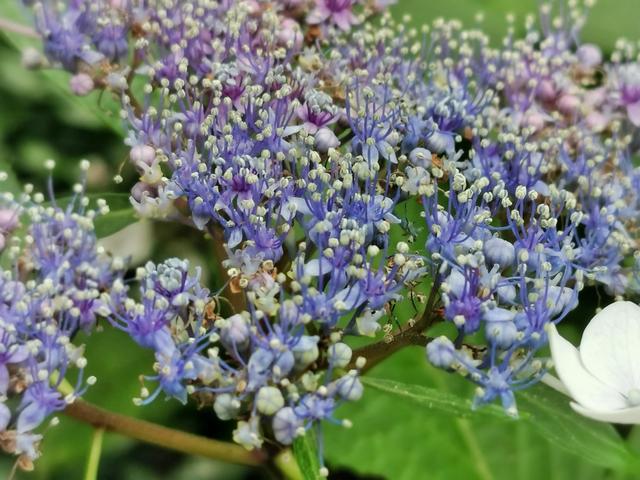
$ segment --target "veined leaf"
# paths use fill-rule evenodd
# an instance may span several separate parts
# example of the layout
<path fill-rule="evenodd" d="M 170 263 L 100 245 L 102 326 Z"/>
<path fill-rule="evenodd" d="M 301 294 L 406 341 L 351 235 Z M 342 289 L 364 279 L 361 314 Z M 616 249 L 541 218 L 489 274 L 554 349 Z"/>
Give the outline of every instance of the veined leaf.
<path fill-rule="evenodd" d="M 594 421 L 579 415 L 570 408 L 569 399 L 560 393 L 544 385 L 537 386 L 522 392 L 518 396 L 519 410 L 529 412 L 528 422 L 550 442 L 567 451 L 580 456 L 591 463 L 611 468 L 619 471 L 638 470 L 638 460 L 633 457 L 628 448 L 620 436 L 610 424 Z"/>
<path fill-rule="evenodd" d="M 582 457 L 590 463 L 623 471 L 634 468 L 634 460 L 622 439 L 609 424 L 592 421 L 577 414 L 569 407 L 569 400 L 561 394 L 542 384 L 518 394 L 519 419 L 514 421 L 527 422 L 550 442 L 562 449 Z M 362 383 L 380 391 L 400 397 L 430 409 L 459 417 L 471 417 L 505 419 L 507 414 L 496 404 L 488 405 L 474 412 L 471 411 L 471 402 L 463 397 L 435 388 L 409 384 L 385 379 L 364 377 Z"/>
<path fill-rule="evenodd" d="M 460 417 L 481 416 L 489 417 L 500 420 L 508 420 L 503 409 L 496 405 L 489 405 L 476 411 L 472 411 L 472 403 L 468 398 L 464 398 L 446 391 L 420 385 L 413 385 L 386 379 L 379 378 L 363 377 L 362 381 L 365 385 L 376 389 L 383 392 L 395 395 L 416 403 L 424 407 Z"/>
<path fill-rule="evenodd" d="M 489 480 L 526 480 L 579 478 L 583 480 L 603 479 L 607 474 L 613 478 L 627 478 L 617 471 L 612 477 L 612 469 L 623 469 L 631 458 L 622 439 L 608 436 L 613 432 L 608 425 L 595 425 L 596 429 L 603 428 L 599 447 L 589 446 L 584 455 L 592 455 L 594 447 L 604 449 L 587 462 L 576 446 L 577 439 L 565 440 L 573 445 L 558 446 L 557 435 L 567 435 L 568 425 L 560 426 L 549 436 L 544 429 L 553 429 L 553 422 L 563 422 L 544 409 L 556 410 L 553 405 L 530 408 L 529 399 L 522 396 L 518 404 L 521 413 L 521 420 L 511 419 L 503 414 L 501 420 L 496 409 L 489 406 L 461 417 L 460 412 L 472 393 L 473 385 L 461 378 L 438 370 L 428 365 L 421 349 L 406 349 L 374 368 L 371 373 L 375 378 L 365 379 L 366 386 L 364 398 L 359 402 L 344 404 L 336 413 L 337 417 L 352 420 L 352 429 L 327 424 L 323 426 L 326 456 L 332 472 L 342 466 L 361 474 L 378 475 L 386 479 L 411 480 L 422 478 L 447 480 L 454 478 Z M 583 426 L 576 426 L 575 435 L 584 437 Z M 419 378 L 425 386 L 407 385 Z M 544 401 L 534 388 L 536 401 Z M 380 377 L 398 379 L 391 382 Z M 435 399 L 436 391 L 443 395 Z"/>
<path fill-rule="evenodd" d="M 313 430 L 308 430 L 304 436 L 296 438 L 293 444 L 293 453 L 304 479 L 307 480 L 322 480 L 325 478 L 320 475 L 320 466 L 317 448 L 317 440 Z"/>

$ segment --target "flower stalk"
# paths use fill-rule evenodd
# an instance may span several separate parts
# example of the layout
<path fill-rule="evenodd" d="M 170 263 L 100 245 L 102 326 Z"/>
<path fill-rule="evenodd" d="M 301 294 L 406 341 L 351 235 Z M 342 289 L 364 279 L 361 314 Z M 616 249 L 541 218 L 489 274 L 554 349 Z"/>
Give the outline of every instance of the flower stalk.
<path fill-rule="evenodd" d="M 34 29 L 11 21 L 4 18 L 0 18 L 0 31 L 4 31 L 18 34 L 27 37 L 31 38 L 40 39 L 40 35 Z"/>
<path fill-rule="evenodd" d="M 104 434 L 105 430 L 102 428 L 98 428 L 94 430 L 90 449 L 84 477 L 85 480 L 96 480 L 98 477 L 98 473 L 99 465 L 103 442 Z"/>
<path fill-rule="evenodd" d="M 219 441 L 165 427 L 151 422 L 132 418 L 127 416 L 112 412 L 81 400 L 76 400 L 64 409 L 64 414 L 78 421 L 92 425 L 96 429 L 116 433 L 153 445 L 191 455 L 197 455 L 216 460 L 248 466 L 257 466 L 263 463 L 264 459 L 260 451 L 251 452 L 238 445 Z"/>

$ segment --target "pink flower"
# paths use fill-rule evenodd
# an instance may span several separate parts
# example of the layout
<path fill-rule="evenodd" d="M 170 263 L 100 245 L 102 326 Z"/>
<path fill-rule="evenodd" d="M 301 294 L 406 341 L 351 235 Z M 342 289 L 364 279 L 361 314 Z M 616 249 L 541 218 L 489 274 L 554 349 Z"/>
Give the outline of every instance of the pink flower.
<path fill-rule="evenodd" d="M 358 21 L 352 11 L 354 0 L 315 0 L 316 6 L 308 15 L 307 20 L 308 24 L 319 24 L 329 22 L 333 23 L 341 29 L 345 31 L 349 30 Z"/>

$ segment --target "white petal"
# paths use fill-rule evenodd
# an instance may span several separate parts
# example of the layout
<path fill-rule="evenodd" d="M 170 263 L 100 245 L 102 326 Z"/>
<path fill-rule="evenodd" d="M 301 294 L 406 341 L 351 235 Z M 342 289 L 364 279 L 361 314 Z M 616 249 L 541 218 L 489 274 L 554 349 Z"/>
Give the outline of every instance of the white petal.
<path fill-rule="evenodd" d="M 541 379 L 542 383 L 543 383 L 566 396 L 571 397 L 571 395 L 562 381 L 556 377 L 548 373 L 547 373 Z"/>
<path fill-rule="evenodd" d="M 583 364 L 595 377 L 624 395 L 631 390 L 640 386 L 640 307 L 631 302 L 615 302 L 605 308 L 593 318 L 584 331 L 580 347 L 580 356 Z"/>
<path fill-rule="evenodd" d="M 556 372 L 574 399 L 584 406 L 597 411 L 623 409 L 628 405 L 623 396 L 616 391 L 601 382 L 587 371 L 581 362 L 578 350 L 558 333 L 555 325 L 551 324 L 548 328 L 549 341 Z"/>
<path fill-rule="evenodd" d="M 609 411 L 602 411 L 592 410 L 572 402 L 571 407 L 578 413 L 582 415 L 599 421 L 622 424 L 640 424 L 640 407 L 635 407 Z"/>

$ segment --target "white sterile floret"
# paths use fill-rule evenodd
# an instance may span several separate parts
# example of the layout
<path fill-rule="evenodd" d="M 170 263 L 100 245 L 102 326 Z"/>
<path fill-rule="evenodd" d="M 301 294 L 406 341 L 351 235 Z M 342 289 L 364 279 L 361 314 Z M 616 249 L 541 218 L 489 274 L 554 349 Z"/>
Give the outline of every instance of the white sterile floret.
<path fill-rule="evenodd" d="M 548 333 L 552 356 L 557 374 L 573 399 L 571 405 L 574 410 L 583 415 L 599 421 L 627 424 L 640 424 L 640 364 L 638 357 L 640 350 L 640 307 L 631 302 L 621 301 L 609 305 L 594 317 L 584 331 L 579 349 L 560 336 L 554 324 L 549 324 Z"/>

